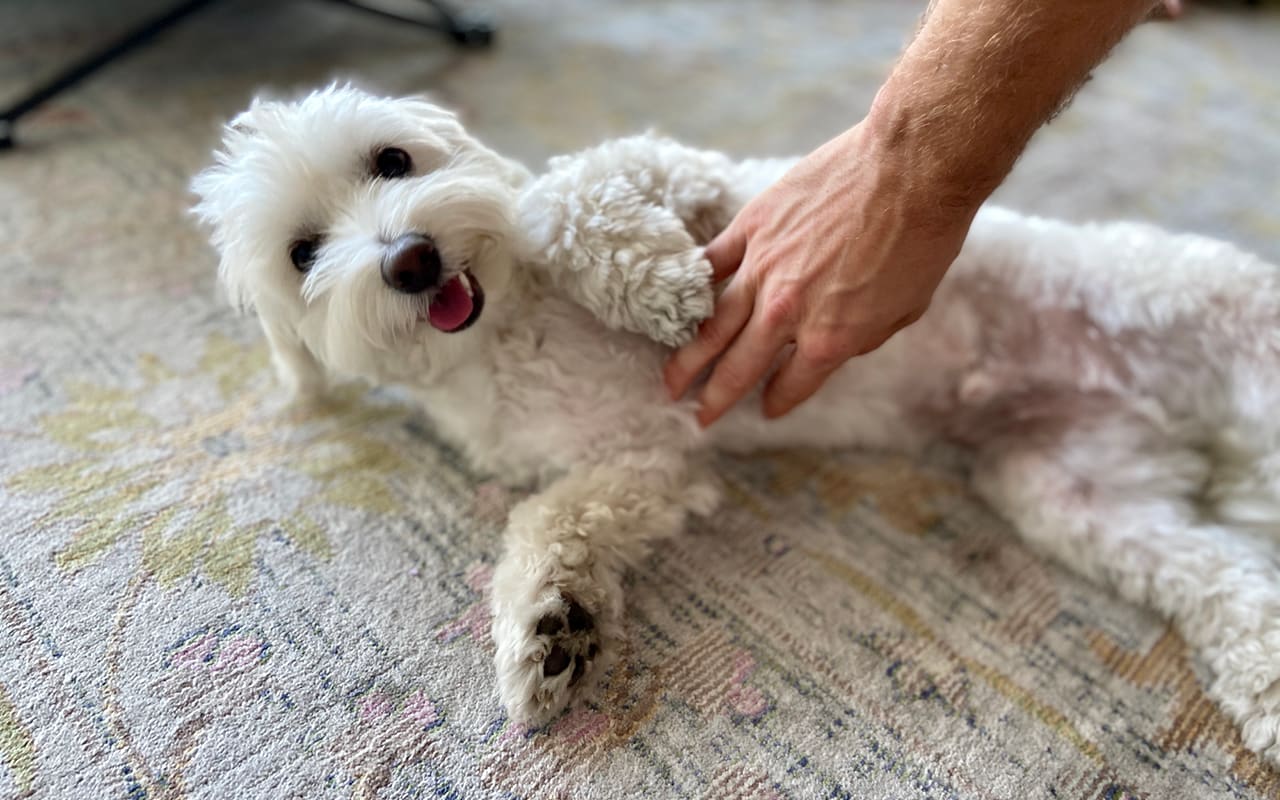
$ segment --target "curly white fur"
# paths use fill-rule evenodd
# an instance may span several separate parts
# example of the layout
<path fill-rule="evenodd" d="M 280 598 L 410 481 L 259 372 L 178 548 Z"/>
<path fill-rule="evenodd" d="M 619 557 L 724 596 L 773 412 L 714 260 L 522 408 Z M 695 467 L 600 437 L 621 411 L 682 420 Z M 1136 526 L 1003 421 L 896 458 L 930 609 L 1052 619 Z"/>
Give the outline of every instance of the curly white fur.
<path fill-rule="evenodd" d="M 649 135 L 621 140 L 552 163 L 540 178 L 481 146 L 447 113 L 420 99 L 390 100 L 336 85 L 293 103 L 256 103 L 229 126 L 216 164 L 196 179 L 197 212 L 212 228 L 224 282 L 240 304 L 256 307 L 284 383 L 303 396 L 322 387 L 328 374 L 405 384 L 438 426 L 479 467 L 518 482 L 538 479 L 545 488 L 512 512 L 492 595 L 499 692 L 514 719 L 544 721 L 585 690 L 616 655 L 623 607 L 621 575 L 656 543 L 679 532 L 687 515 L 711 513 L 718 493 L 697 464 L 706 451 L 796 445 L 884 448 L 911 452 L 940 439 L 974 448 L 974 487 L 1031 542 L 1074 568 L 1170 616 L 1215 672 L 1211 692 L 1243 726 L 1246 744 L 1280 762 L 1280 425 L 1272 410 L 1280 397 L 1280 295 L 1275 268 L 1224 243 L 1135 224 L 1076 226 L 986 209 L 924 318 L 877 350 L 842 367 L 819 394 L 787 418 L 767 422 L 748 401 L 708 432 L 699 431 L 691 404 L 666 399 L 659 374 L 668 346 L 682 342 L 713 307 L 708 267 L 699 249 L 749 197 L 780 175 L 788 161 L 739 162 Z M 468 268 L 484 288 L 488 304 L 472 328 L 448 335 L 421 322 L 424 300 L 390 290 L 378 277 L 387 244 L 405 232 L 430 236 L 438 244 L 446 277 Z M 369 167 L 376 151 L 390 145 L 410 152 L 416 169 L 397 181 L 376 178 Z M 288 244 L 303 234 L 323 237 L 315 265 L 303 276 L 289 263 Z"/>

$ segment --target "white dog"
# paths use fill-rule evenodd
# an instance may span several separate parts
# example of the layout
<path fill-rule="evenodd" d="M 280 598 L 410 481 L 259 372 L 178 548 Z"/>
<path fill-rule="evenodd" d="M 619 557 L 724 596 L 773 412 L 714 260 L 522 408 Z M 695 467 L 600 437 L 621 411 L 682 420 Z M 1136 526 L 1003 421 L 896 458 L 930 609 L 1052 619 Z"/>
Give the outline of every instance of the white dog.
<path fill-rule="evenodd" d="M 194 181 L 198 215 L 211 226 L 223 282 L 239 305 L 256 308 L 283 382 L 301 396 L 321 391 L 329 375 L 403 384 L 477 468 L 516 482 L 539 480 L 543 490 L 512 510 L 492 591 L 498 686 L 513 719 L 544 722 L 603 674 L 618 648 L 624 602 L 620 577 L 656 543 L 680 531 L 688 514 L 708 515 L 718 503 L 717 487 L 699 462 L 709 451 L 797 445 L 881 448 L 913 452 L 938 439 L 974 448 L 974 488 L 1031 542 L 1078 570 L 1173 618 L 1216 673 L 1212 692 L 1245 727 L 1247 743 L 1275 757 L 1280 687 L 1280 594 L 1273 542 L 1280 523 L 1280 289 L 1275 268 L 1224 243 L 1133 224 L 1081 227 L 984 210 L 927 315 L 878 350 L 846 364 L 813 399 L 785 418 L 767 422 L 749 401 L 704 433 L 695 422 L 693 404 L 666 398 L 660 371 L 670 347 L 686 340 L 714 307 L 709 268 L 700 249 L 754 193 L 779 177 L 788 161 L 740 162 L 645 135 L 552 161 L 541 178 L 479 144 L 450 114 L 421 99 L 384 99 L 336 85 L 293 103 L 257 101 L 229 125 L 215 164 Z"/>

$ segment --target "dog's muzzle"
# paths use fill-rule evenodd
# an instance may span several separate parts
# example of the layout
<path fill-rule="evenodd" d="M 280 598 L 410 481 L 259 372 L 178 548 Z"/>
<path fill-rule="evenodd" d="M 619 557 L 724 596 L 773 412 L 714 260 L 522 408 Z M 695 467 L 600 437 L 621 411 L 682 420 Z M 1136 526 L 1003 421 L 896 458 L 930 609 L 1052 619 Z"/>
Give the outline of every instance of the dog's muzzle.
<path fill-rule="evenodd" d="M 410 295 L 425 295 L 420 317 L 441 332 L 454 333 L 463 330 L 475 322 L 483 308 L 484 295 L 479 283 L 468 269 L 445 280 L 441 258 L 433 240 L 422 234 L 411 233 L 402 236 L 392 243 L 381 263 L 381 274 L 386 285 L 395 291 Z"/>

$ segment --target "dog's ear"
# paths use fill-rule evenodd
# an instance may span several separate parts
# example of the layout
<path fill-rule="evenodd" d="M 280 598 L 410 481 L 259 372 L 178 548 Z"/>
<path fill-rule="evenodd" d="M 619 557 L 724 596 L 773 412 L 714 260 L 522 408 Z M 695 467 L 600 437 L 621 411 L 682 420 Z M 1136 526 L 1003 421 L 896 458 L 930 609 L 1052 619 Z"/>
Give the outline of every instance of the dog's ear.
<path fill-rule="evenodd" d="M 210 241 L 219 254 L 218 278 L 232 305 L 245 313 L 253 308 L 252 298 L 240 264 L 244 257 L 238 250 L 238 238 L 234 229 L 235 223 L 227 218 L 229 208 L 238 189 L 235 185 L 234 174 L 229 165 L 229 157 L 223 152 L 217 152 L 215 163 L 192 178 L 191 191 L 197 198 L 190 211 L 209 233 Z"/>
<path fill-rule="evenodd" d="M 248 141 L 260 135 L 251 121 L 253 112 L 261 105 L 256 101 L 250 110 L 239 115 L 224 127 L 222 142 L 213 155 L 213 163 L 192 178 L 189 189 L 196 199 L 189 211 L 208 232 L 211 243 L 220 255 L 219 279 L 233 305 L 244 312 L 250 310 L 254 304 L 245 278 L 248 272 L 243 262 L 253 257 L 252 251 L 240 252 L 246 249 L 240 239 L 240 217 L 236 212 L 251 189 L 242 183 L 244 170 L 237 168 L 237 163 L 242 157 Z"/>

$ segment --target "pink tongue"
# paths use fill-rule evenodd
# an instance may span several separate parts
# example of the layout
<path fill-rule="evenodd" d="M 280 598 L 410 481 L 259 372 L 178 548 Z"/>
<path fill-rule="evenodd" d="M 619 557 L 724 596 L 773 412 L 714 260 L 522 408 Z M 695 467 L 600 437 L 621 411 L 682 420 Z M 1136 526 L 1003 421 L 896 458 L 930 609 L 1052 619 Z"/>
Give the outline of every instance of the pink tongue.
<path fill-rule="evenodd" d="M 463 284 L 465 278 L 459 275 L 446 283 L 438 292 L 428 308 L 427 315 L 430 324 L 441 331 L 450 332 L 462 326 L 470 316 L 473 310 L 473 301 Z"/>

